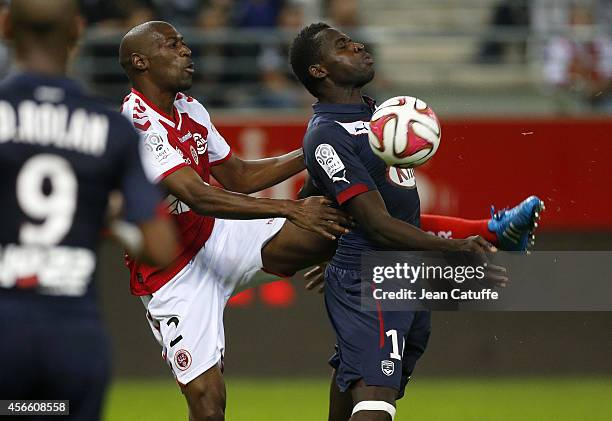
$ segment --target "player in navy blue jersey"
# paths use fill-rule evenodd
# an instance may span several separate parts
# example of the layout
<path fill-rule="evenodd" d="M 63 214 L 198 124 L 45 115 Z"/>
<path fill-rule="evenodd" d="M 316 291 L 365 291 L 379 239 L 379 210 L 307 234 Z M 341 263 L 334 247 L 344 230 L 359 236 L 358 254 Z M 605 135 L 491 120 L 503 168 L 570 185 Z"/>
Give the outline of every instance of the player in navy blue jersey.
<path fill-rule="evenodd" d="M 425 250 L 482 252 L 493 252 L 497 249 L 481 236 L 458 239 L 443 238 L 428 234 L 420 229 L 420 204 L 414 171 L 386 166 L 384 162 L 375 156 L 368 144 L 367 125 L 375 108 L 374 101 L 362 95 L 362 88 L 374 78 L 373 60 L 361 43 L 355 42 L 341 32 L 322 23 L 305 27 L 293 41 L 290 56 L 293 71 L 310 93 L 318 99 L 304 139 L 304 157 L 311 179 L 311 187 L 322 192 L 356 220 L 358 226 L 339 239 L 337 250 L 325 272 L 325 298 L 327 310 L 337 338 L 336 353 L 329 362 L 335 370 L 330 395 L 330 421 L 389 420 L 395 416 L 395 401 L 401 396 L 417 361 L 424 351 L 430 334 L 430 312 L 370 312 L 361 310 L 360 283 L 361 253 L 371 250 Z M 524 246 L 542 202 L 534 196 L 506 214 L 485 223 L 493 238 L 498 230 L 501 235 L 511 222 L 521 224 L 516 248 Z M 504 219 L 504 229 L 490 223 Z"/>
<path fill-rule="evenodd" d="M 156 214 L 162 196 L 147 180 L 141 164 L 138 136 L 127 120 L 88 95 L 73 81 L 66 77 L 68 58 L 79 37 L 81 24 L 76 2 L 71 0 L 13 0 L 2 18 L 3 37 L 14 47 L 16 71 L 0 84 L 0 213 L 0 356 L 0 398 L 7 399 L 69 400 L 70 416 L 62 419 L 91 421 L 99 419 L 104 393 L 110 373 L 109 345 L 98 314 L 92 280 L 96 265 L 95 251 L 105 224 L 109 193 L 121 192 L 125 203 L 123 219 L 111 222 L 111 230 L 130 251 L 155 264 L 166 265 L 173 259 L 176 242 L 173 227 L 167 218 Z"/>

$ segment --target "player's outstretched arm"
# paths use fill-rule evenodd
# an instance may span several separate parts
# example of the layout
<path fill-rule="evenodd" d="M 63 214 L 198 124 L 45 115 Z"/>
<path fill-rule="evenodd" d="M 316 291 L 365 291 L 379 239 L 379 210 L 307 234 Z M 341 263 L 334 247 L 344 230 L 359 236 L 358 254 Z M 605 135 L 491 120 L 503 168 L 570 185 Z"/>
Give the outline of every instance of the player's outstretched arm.
<path fill-rule="evenodd" d="M 378 191 L 373 190 L 355 196 L 347 202 L 347 208 L 350 214 L 364 231 L 370 240 L 382 246 L 398 250 L 406 249 L 411 250 L 466 251 L 480 253 L 496 251 L 495 247 L 481 237 L 476 236 L 458 240 L 441 238 L 427 233 L 412 225 L 390 216 Z"/>
<path fill-rule="evenodd" d="M 281 156 L 254 160 L 242 160 L 234 155 L 227 161 L 215 166 L 211 168 L 212 175 L 228 190 L 248 194 L 268 188 L 285 180 L 305 169 L 302 150 L 299 149 Z"/>
<path fill-rule="evenodd" d="M 230 192 L 204 183 L 194 170 L 189 167 L 183 167 L 163 179 L 162 183 L 168 192 L 186 204 L 194 211 L 199 214 L 229 219 L 255 219 L 275 217 L 285 217 L 301 228 L 318 233 L 329 239 L 335 240 L 337 236 L 348 232 L 347 227 L 351 226 L 350 218 L 342 211 L 330 207 L 331 201 L 322 197 L 314 197 L 299 201 L 250 197 L 244 194 Z"/>

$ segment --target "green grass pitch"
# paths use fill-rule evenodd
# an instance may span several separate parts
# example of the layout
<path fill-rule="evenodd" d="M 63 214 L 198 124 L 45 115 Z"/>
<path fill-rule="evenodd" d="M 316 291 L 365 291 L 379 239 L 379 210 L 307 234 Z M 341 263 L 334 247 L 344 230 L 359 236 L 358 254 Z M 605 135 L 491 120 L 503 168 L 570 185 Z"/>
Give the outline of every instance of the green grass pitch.
<path fill-rule="evenodd" d="M 405 397 L 399 403 L 396 421 L 529 421 L 574 421 L 578 420 L 601 421 L 612 419 L 612 379 L 575 378 L 551 379 L 434 379 L 417 379 L 410 385 Z M 228 396 L 227 421 L 326 421 L 328 383 L 325 379 L 289 379 L 276 380 L 228 378 L 227 382 Z M 178 388 L 172 380 L 146 381 L 124 381 L 115 382 L 109 394 L 105 414 L 105 421 L 150 421 L 187 420 L 186 404 Z"/>

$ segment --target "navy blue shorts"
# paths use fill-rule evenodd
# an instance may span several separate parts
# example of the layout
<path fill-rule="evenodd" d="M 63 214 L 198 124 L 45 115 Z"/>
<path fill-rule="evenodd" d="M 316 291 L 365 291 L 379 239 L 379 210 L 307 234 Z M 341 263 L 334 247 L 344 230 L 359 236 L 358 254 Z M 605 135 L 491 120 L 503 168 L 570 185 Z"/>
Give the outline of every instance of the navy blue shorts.
<path fill-rule="evenodd" d="M 0 399 L 70 400 L 70 417 L 52 416 L 53 420 L 95 421 L 100 419 L 104 396 L 110 376 L 110 350 L 108 338 L 95 311 L 83 311 L 82 306 L 54 297 L 25 297 L 20 294 L 0 290 L 0 330 L 2 337 L 0 341 Z M 49 420 L 48 416 L 36 418 L 21 416 L 22 420 Z"/>
<path fill-rule="evenodd" d="M 367 311 L 361 310 L 361 280 L 359 271 L 343 269 L 329 264 L 325 274 L 325 300 L 327 311 L 337 338 L 336 352 L 330 359 L 330 364 L 336 371 L 336 381 L 341 391 L 346 391 L 356 380 L 363 379 L 368 386 L 382 386 L 396 389 L 400 398 L 418 360 L 425 350 L 431 331 L 431 312 Z"/>

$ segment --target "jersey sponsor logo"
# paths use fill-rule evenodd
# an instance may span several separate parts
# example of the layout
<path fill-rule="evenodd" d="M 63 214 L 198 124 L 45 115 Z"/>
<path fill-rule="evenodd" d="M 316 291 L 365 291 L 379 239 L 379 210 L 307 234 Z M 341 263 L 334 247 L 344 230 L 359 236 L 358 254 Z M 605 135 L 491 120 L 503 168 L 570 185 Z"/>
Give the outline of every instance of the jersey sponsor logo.
<path fill-rule="evenodd" d="M 389 360 L 382 360 L 381 363 L 381 370 L 385 376 L 392 376 L 394 373 L 394 362 Z"/>
<path fill-rule="evenodd" d="M 208 145 L 207 142 L 207 135 L 206 133 L 204 137 L 198 133 L 194 133 L 193 137 L 196 142 L 196 145 L 197 151 L 199 155 L 203 155 L 206 153 Z"/>
<path fill-rule="evenodd" d="M 336 121 L 336 123 L 343 127 L 348 133 L 354 136 L 368 133 L 369 122 L 359 121 L 344 123 Z"/>
<path fill-rule="evenodd" d="M 345 182 L 349 184 L 350 184 L 350 180 L 349 182 L 347 178 L 346 180 L 346 170 L 343 170 L 342 174 L 339 176 L 332 176 L 331 178 L 333 183 L 338 182 Z"/>
<path fill-rule="evenodd" d="M 0 101 L 0 143 L 9 142 L 50 146 L 96 156 L 102 156 L 106 150 L 108 140 L 109 122 L 107 115 L 88 112 L 84 109 L 78 108 L 70 112 L 65 104 L 37 103 L 31 100 L 24 100 L 15 107 L 10 103 L 5 101 Z"/>
<path fill-rule="evenodd" d="M 198 154 L 193 146 L 190 146 L 190 151 L 192 156 L 194 160 L 196 165 L 199 165 L 199 159 Z"/>
<path fill-rule="evenodd" d="M 387 175 L 387 180 L 391 183 L 403 188 L 412 189 L 416 187 L 416 178 L 413 169 L 409 169 L 393 167 L 387 167 L 386 173 Z"/>
<path fill-rule="evenodd" d="M 154 156 L 155 160 L 161 165 L 165 165 L 167 161 L 171 156 L 172 149 L 170 145 L 166 144 L 163 139 L 159 134 L 155 133 L 151 133 L 145 138 L 144 145 L 145 149 Z"/>
<path fill-rule="evenodd" d="M 190 367 L 192 362 L 192 358 L 189 352 L 183 349 L 180 350 L 175 353 L 175 362 L 177 366 L 181 371 L 185 371 L 186 370 Z"/>
<path fill-rule="evenodd" d="M 95 268 L 95 255 L 91 250 L 83 248 L 63 246 L 47 247 L 10 244 L 0 247 L 0 288 L 31 288 L 36 287 L 38 293 L 49 295 L 80 296 L 85 294 Z"/>
<path fill-rule="evenodd" d="M 337 173 L 345 169 L 345 166 L 335 150 L 331 145 L 327 144 L 320 144 L 315 151 L 315 157 L 320 166 L 324 169 L 324 170 L 330 179 Z"/>

